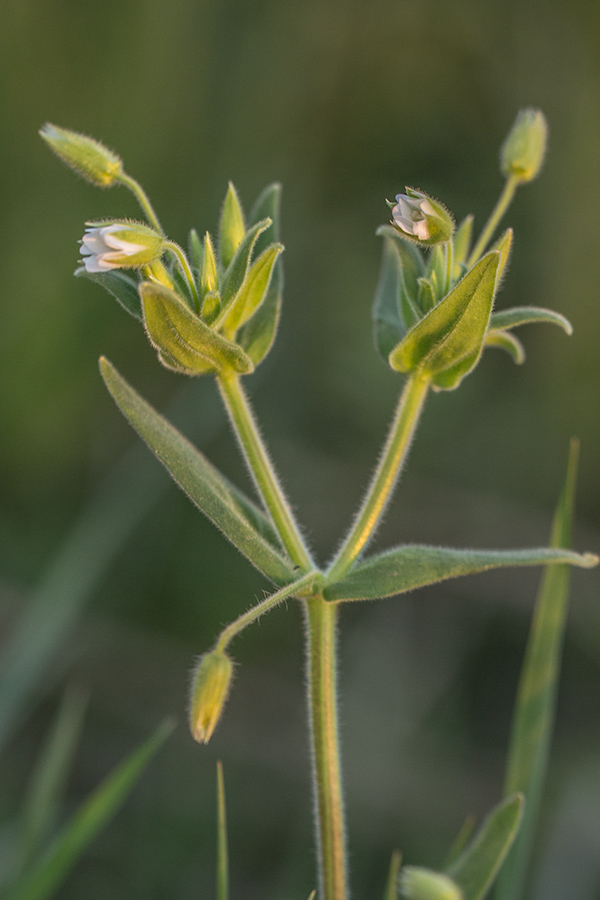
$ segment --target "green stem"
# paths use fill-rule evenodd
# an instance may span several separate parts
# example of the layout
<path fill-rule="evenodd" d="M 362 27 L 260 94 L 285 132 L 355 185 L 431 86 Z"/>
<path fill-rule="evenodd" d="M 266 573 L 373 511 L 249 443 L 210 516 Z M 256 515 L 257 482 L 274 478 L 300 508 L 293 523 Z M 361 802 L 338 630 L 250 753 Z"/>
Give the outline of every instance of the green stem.
<path fill-rule="evenodd" d="M 312 746 L 313 778 L 319 874 L 320 900 L 346 900 L 346 859 L 344 817 L 340 773 L 336 697 L 336 636 L 337 604 L 327 602 L 318 594 L 305 601 L 308 637 L 307 654 L 308 700 Z"/>
<path fill-rule="evenodd" d="M 413 373 L 407 380 L 376 471 L 373 480 L 354 524 L 342 547 L 327 573 L 328 580 L 337 580 L 343 576 L 360 553 L 374 532 L 389 500 L 404 462 L 422 410 L 429 386 L 429 379 L 418 373 Z"/>
<path fill-rule="evenodd" d="M 224 652 L 232 639 L 252 623 L 286 599 L 293 595 L 299 596 L 306 588 L 311 588 L 316 580 L 321 574 L 317 572 L 310 572 L 305 576 L 269 596 L 233 621 L 222 631 L 215 646 L 215 651 Z"/>
<path fill-rule="evenodd" d="M 445 248 L 446 254 L 446 270 L 444 294 L 448 294 L 450 290 L 452 283 L 453 264 L 454 256 L 453 240 L 451 238 L 446 244 Z"/>
<path fill-rule="evenodd" d="M 186 255 L 181 247 L 175 242 L 171 241 L 167 241 L 164 246 L 168 250 L 174 254 L 189 285 L 192 295 L 196 312 L 200 312 L 200 302 L 196 283 Z"/>
<path fill-rule="evenodd" d="M 164 232 L 158 218 L 146 193 L 138 182 L 124 172 L 117 176 L 117 180 L 129 189 L 134 195 L 145 213 L 148 220 L 159 233 L 164 236 Z"/>
<path fill-rule="evenodd" d="M 293 562 L 304 572 L 315 568 L 303 541 L 268 455 L 266 448 L 263 443 L 248 400 L 243 389 L 238 375 L 234 373 L 221 373 L 217 379 L 221 393 L 246 461 L 257 488 L 280 536 L 284 546 Z"/>
<path fill-rule="evenodd" d="M 478 260 L 485 250 L 494 232 L 502 217 L 508 208 L 514 196 L 516 189 L 519 185 L 520 179 L 514 175 L 508 176 L 502 193 L 466 263 L 467 268 L 471 268 Z"/>

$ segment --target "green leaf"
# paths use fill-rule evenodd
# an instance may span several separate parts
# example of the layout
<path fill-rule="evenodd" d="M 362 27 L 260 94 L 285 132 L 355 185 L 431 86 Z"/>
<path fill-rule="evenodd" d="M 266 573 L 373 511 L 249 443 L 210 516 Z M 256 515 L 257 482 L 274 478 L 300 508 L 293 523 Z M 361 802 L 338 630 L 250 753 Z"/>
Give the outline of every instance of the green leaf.
<path fill-rule="evenodd" d="M 505 780 L 505 794 L 519 790 L 525 795 L 526 803 L 523 825 L 499 879 L 496 896 L 497 900 L 518 900 L 522 895 L 546 771 L 556 707 L 556 698 L 568 605 L 569 571 L 568 566 L 557 566 L 545 572 L 533 615 L 519 683 L 513 719 Z M 569 547 L 571 538 L 578 454 L 578 442 L 572 440 L 566 478 L 553 521 L 550 543 L 555 548 Z"/>
<path fill-rule="evenodd" d="M 280 241 L 280 222 L 281 188 L 280 183 L 272 183 L 263 190 L 253 206 L 249 219 L 249 225 L 253 226 L 265 219 L 271 219 L 271 225 L 259 236 L 255 245 L 255 254 L 263 252 L 271 243 Z"/>
<path fill-rule="evenodd" d="M 266 298 L 273 271 L 279 255 L 284 249 L 282 244 L 271 244 L 256 260 L 252 265 L 236 298 L 229 306 L 221 317 L 216 320 L 215 327 L 220 327 L 227 336 L 233 336 L 239 328 L 251 318 Z"/>
<path fill-rule="evenodd" d="M 463 900 L 482 900 L 492 884 L 518 831 L 521 819 L 523 806 L 523 797 L 519 794 L 514 794 L 503 801 L 492 811 L 473 840 L 446 873 L 463 890 Z"/>
<path fill-rule="evenodd" d="M 115 297 L 124 309 L 137 319 L 142 320 L 142 313 L 137 281 L 125 273 L 119 270 L 108 271 L 104 273 L 89 273 L 84 267 L 80 267 L 74 273 L 76 277 L 82 277 L 100 285 Z"/>
<path fill-rule="evenodd" d="M 403 291 L 414 308 L 417 304 L 419 289 L 418 279 L 425 275 L 425 266 L 422 255 L 417 245 L 410 241 L 403 239 L 398 231 L 390 225 L 383 225 L 377 229 L 376 234 L 390 239 L 395 246 L 400 260 L 401 276 Z"/>
<path fill-rule="evenodd" d="M 47 839 L 56 817 L 81 732 L 87 697 L 79 691 L 67 690 L 57 715 L 50 735 L 42 751 L 30 782 L 21 814 L 16 852 L 17 872 L 21 875 L 28 870 Z"/>
<path fill-rule="evenodd" d="M 244 237 L 245 227 L 243 211 L 236 190 L 230 181 L 222 209 L 219 228 L 219 254 L 222 266 L 227 269 Z"/>
<path fill-rule="evenodd" d="M 372 313 L 373 321 L 375 347 L 386 362 L 391 352 L 402 339 L 406 332 L 406 328 L 400 311 L 399 300 L 401 289 L 400 259 L 396 247 L 396 242 L 385 237 L 383 244 L 382 259 L 379 279 L 376 290 Z"/>
<path fill-rule="evenodd" d="M 217 765 L 217 877 L 217 889 L 216 894 L 217 900 L 228 900 L 229 892 L 228 886 L 229 882 L 228 847 L 225 793 L 222 764 L 218 760 Z"/>
<path fill-rule="evenodd" d="M 445 253 L 440 245 L 436 245 L 431 249 L 427 272 L 427 276 L 435 287 L 434 293 L 436 302 L 441 298 L 440 295 L 441 289 L 445 282 L 446 272 Z"/>
<path fill-rule="evenodd" d="M 539 565 L 563 563 L 589 568 L 597 564 L 598 558 L 592 554 L 581 555 L 569 550 L 556 548 L 544 548 L 509 550 L 468 550 L 420 545 L 405 545 L 371 557 L 357 564 L 339 581 L 325 586 L 324 595 L 326 600 L 363 600 L 387 597 L 451 578 L 502 567 Z"/>
<path fill-rule="evenodd" d="M 423 277 L 418 279 L 419 288 L 417 304 L 422 313 L 425 314 L 431 310 L 435 306 L 436 300 L 436 288 L 433 281 L 433 277 L 429 278 Z"/>
<path fill-rule="evenodd" d="M 163 361 L 172 368 L 176 368 L 188 374 L 205 373 L 207 362 L 220 372 L 226 366 L 243 374 L 253 371 L 253 363 L 237 344 L 228 340 L 205 324 L 175 293 L 162 285 L 151 282 L 143 282 L 139 287 L 144 315 L 144 321 L 150 341 L 163 356 Z"/>
<path fill-rule="evenodd" d="M 489 330 L 485 340 L 485 347 L 490 346 L 502 349 L 510 355 L 516 364 L 522 364 L 525 360 L 525 351 L 521 342 L 513 335 L 510 332 L 501 330 Z"/>
<path fill-rule="evenodd" d="M 440 388 L 450 389 L 456 387 L 460 381 L 476 364 L 479 358 L 487 329 L 492 306 L 495 287 L 495 276 L 499 257 L 497 252 L 491 252 L 485 256 L 470 270 L 453 290 L 430 311 L 406 336 L 390 355 L 390 365 L 399 372 L 409 372 L 418 368 L 433 378 L 433 383 Z"/>
<path fill-rule="evenodd" d="M 466 262 L 471 244 L 473 224 L 473 215 L 468 215 L 457 228 L 453 241 L 453 260 L 454 264 L 453 271 L 453 279 L 457 279 L 461 275 L 462 267 Z"/>
<path fill-rule="evenodd" d="M 466 818 L 458 834 L 452 844 L 446 858 L 444 869 L 449 869 L 459 857 L 462 853 L 470 840 L 475 826 L 475 817 L 469 814 Z"/>
<path fill-rule="evenodd" d="M 247 231 L 237 250 L 222 279 L 221 290 L 222 308 L 226 309 L 234 301 L 244 282 L 249 268 L 251 256 L 258 237 L 270 227 L 272 221 L 268 218 L 259 222 Z"/>
<path fill-rule="evenodd" d="M 121 411 L 191 500 L 255 566 L 277 585 L 285 585 L 294 580 L 293 567 L 281 550 L 272 525 L 253 503 L 225 479 L 211 463 L 178 431 L 146 402 L 135 391 L 106 359 L 101 358 L 100 367 L 105 383 Z"/>
<path fill-rule="evenodd" d="M 510 329 L 525 324 L 543 322 L 555 324 L 561 327 L 568 335 L 572 335 L 572 326 L 568 319 L 555 311 L 533 306 L 517 307 L 493 313 L 490 320 L 490 329 Z"/>
<path fill-rule="evenodd" d="M 202 270 L 203 258 L 203 250 L 202 243 L 196 230 L 195 229 L 191 229 L 189 234 L 188 247 L 192 268 L 195 269 L 196 274 L 198 277 Z"/>
<path fill-rule="evenodd" d="M 16 883 L 8 894 L 7 900 L 46 900 L 51 897 L 89 844 L 114 816 L 129 794 L 152 758 L 172 731 L 172 724 L 163 724 L 154 735 L 118 766 L 87 799 L 72 817 L 40 860 Z"/>
<path fill-rule="evenodd" d="M 256 366 L 264 359 L 273 344 L 277 331 L 282 303 L 281 284 L 281 273 L 279 260 L 275 267 L 267 293 L 265 298 L 253 316 L 237 333 L 236 340 Z"/>

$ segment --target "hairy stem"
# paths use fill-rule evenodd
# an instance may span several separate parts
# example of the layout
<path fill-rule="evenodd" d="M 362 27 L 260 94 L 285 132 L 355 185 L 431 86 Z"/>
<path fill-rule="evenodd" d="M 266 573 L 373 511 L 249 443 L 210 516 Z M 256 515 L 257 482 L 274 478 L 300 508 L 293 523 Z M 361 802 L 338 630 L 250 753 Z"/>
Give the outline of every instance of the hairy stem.
<path fill-rule="evenodd" d="M 336 634 L 337 604 L 327 602 L 318 594 L 305 601 L 308 640 L 307 649 L 308 701 L 312 748 L 313 782 L 319 874 L 320 900 L 346 900 L 346 858 L 344 816 L 340 772 L 336 696 Z"/>
<path fill-rule="evenodd" d="M 513 198 L 520 181 L 515 175 L 510 175 L 507 179 L 501 195 L 467 261 L 467 268 L 471 268 L 477 261 L 484 252 L 490 240 L 502 217 L 508 208 Z"/>
<path fill-rule="evenodd" d="M 162 235 L 164 235 L 164 231 L 147 195 L 139 183 L 135 179 L 123 172 L 116 176 L 117 180 L 131 191 L 138 201 L 148 220 L 155 229 Z"/>
<path fill-rule="evenodd" d="M 304 543 L 269 457 L 238 375 L 233 373 L 222 373 L 217 379 L 222 396 L 227 409 L 242 451 L 258 491 L 288 553 L 293 562 L 304 572 L 314 569 L 309 553 Z"/>
<path fill-rule="evenodd" d="M 373 534 L 387 505 L 407 454 L 422 410 L 429 386 L 429 380 L 418 373 L 414 373 L 407 380 L 376 471 L 370 487 L 352 528 L 341 549 L 332 564 L 327 574 L 329 580 L 339 579 L 345 574 Z"/>

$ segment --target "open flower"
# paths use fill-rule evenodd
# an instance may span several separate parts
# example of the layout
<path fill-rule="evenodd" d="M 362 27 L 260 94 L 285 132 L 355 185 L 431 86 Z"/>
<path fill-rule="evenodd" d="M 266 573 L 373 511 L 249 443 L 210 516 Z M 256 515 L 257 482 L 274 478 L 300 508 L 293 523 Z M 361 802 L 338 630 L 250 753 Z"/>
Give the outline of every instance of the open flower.
<path fill-rule="evenodd" d="M 165 248 L 165 239 L 153 229 L 141 223 L 125 221 L 111 221 L 102 223 L 87 222 L 86 230 L 81 242 L 81 253 L 85 269 L 91 273 L 99 273 L 118 268 L 136 268 L 149 264 L 161 256 Z"/>
<path fill-rule="evenodd" d="M 453 230 L 453 221 L 444 206 L 422 192 L 406 187 L 406 193 L 396 195 L 396 205 L 390 204 L 392 211 L 392 224 L 406 236 L 429 245 L 445 241 L 451 237 Z"/>

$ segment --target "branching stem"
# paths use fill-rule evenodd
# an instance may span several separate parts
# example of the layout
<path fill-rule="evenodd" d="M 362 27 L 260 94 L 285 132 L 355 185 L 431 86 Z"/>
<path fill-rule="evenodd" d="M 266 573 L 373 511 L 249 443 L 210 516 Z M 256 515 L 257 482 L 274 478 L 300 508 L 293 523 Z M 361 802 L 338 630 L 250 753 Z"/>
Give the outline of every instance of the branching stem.
<path fill-rule="evenodd" d="M 503 190 L 500 197 L 467 261 L 467 268 L 470 269 L 478 260 L 484 252 L 498 225 L 513 199 L 516 189 L 520 183 L 520 179 L 514 175 L 508 176 Z"/>

